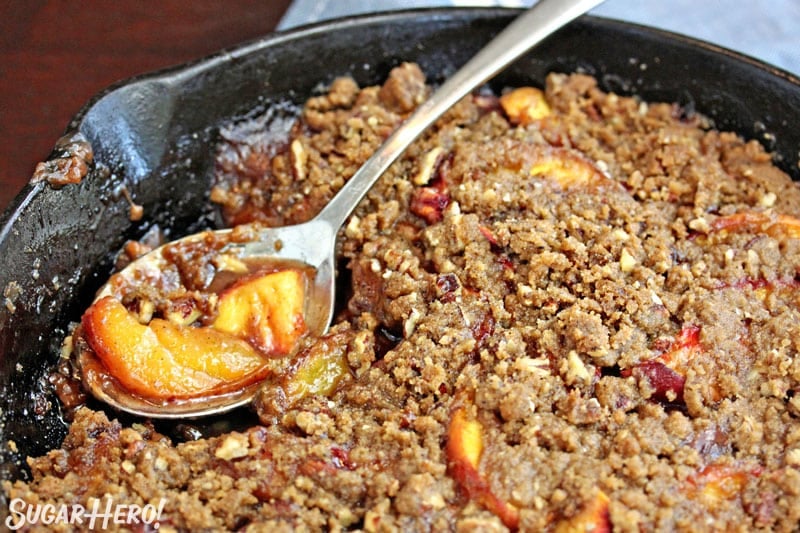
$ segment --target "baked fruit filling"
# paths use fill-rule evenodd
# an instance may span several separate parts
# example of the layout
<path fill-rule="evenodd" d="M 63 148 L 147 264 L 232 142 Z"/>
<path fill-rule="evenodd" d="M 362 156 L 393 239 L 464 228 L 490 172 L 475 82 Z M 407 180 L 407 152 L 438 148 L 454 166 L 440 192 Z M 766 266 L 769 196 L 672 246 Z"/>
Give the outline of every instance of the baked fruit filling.
<path fill-rule="evenodd" d="M 187 288 L 191 283 L 178 273 L 174 263 L 168 263 L 163 272 L 149 267 L 146 273 L 132 273 L 129 279 L 112 284 L 117 294 L 104 296 L 95 301 L 83 315 L 78 333 L 83 374 L 106 375 L 113 384 L 145 400 L 162 401 L 194 399 L 236 391 L 262 380 L 271 374 L 288 368 L 306 330 L 304 319 L 304 299 L 308 273 L 303 268 L 257 269 L 253 272 L 240 262 L 231 266 L 234 260 L 208 251 L 208 255 L 219 265 L 216 275 L 208 277 L 203 287 Z M 167 256 L 186 260 L 192 250 L 182 250 L 178 244 L 172 245 Z M 282 366 L 276 363 L 280 359 L 285 361 Z"/>
<path fill-rule="evenodd" d="M 264 358 L 245 341 L 212 328 L 195 328 L 175 324 L 163 319 L 154 319 L 147 325 L 141 325 L 117 299 L 107 296 L 92 305 L 83 316 L 82 323 L 88 344 L 107 369 L 125 387 L 140 396 L 158 398 L 187 397 L 215 391 L 257 375 L 264 366 Z"/>
<path fill-rule="evenodd" d="M 140 394 L 173 397 L 260 379 L 251 425 L 226 431 L 185 424 L 168 438 L 146 422 L 129 426 L 88 407 L 77 408 L 65 446 L 31 462 L 32 480 L 5 485 L 8 496 L 78 504 L 112 493 L 139 504 L 165 497 L 163 526 L 179 530 L 550 531 L 795 531 L 800 520 L 800 191 L 759 143 L 717 131 L 707 119 L 670 103 L 653 103 L 604 91 L 590 75 L 550 74 L 544 87 L 478 92 L 455 105 L 387 171 L 338 234 L 338 310 L 328 333 L 316 339 L 302 333 L 298 276 L 291 268 L 257 272 L 197 248 L 172 251 L 170 273 L 135 289 L 114 281 L 116 300 L 99 300 L 73 335 L 75 351 L 88 351 Z M 226 224 L 288 225 L 312 218 L 388 135 L 429 93 L 423 75 L 416 65 L 402 64 L 379 86 L 360 87 L 351 78 L 340 78 L 306 102 L 289 127 L 271 110 L 221 128 L 211 198 L 220 205 Z M 60 387 L 66 407 L 75 407 L 71 387 Z M 74 377 L 64 362 L 58 384 Z M 147 246 L 131 243 L 128 256 L 137 256 Z"/>

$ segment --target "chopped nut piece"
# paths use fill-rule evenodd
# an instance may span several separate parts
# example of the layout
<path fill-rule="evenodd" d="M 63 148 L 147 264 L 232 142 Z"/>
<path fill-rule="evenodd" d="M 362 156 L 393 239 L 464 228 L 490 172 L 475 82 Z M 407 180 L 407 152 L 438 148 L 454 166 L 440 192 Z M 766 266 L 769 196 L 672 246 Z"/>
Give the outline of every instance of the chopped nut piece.
<path fill-rule="evenodd" d="M 514 364 L 515 368 L 537 375 L 549 375 L 550 372 L 549 368 L 550 364 L 548 359 L 544 357 L 535 358 L 523 357 L 516 360 Z"/>
<path fill-rule="evenodd" d="M 231 460 L 247 456 L 249 452 L 249 440 L 245 435 L 238 433 L 231 433 L 224 438 L 215 452 L 214 455 L 218 458 L 226 460 Z"/>
<path fill-rule="evenodd" d="M 697 218 L 691 220 L 688 224 L 689 228 L 695 231 L 702 233 L 707 233 L 711 231 L 711 228 L 708 222 L 705 218 Z"/>
<path fill-rule="evenodd" d="M 635 267 L 637 263 L 636 259 L 633 257 L 627 249 L 623 249 L 619 260 L 620 268 L 623 272 L 628 273 L 632 271 Z"/>
<path fill-rule="evenodd" d="M 768 192 L 761 197 L 759 201 L 760 205 L 768 208 L 774 206 L 777 199 L 777 196 L 772 192 Z"/>
<path fill-rule="evenodd" d="M 304 149 L 302 143 L 297 139 L 295 139 L 291 142 L 290 149 L 292 155 L 293 169 L 295 176 L 298 181 L 303 181 L 306 177 L 306 171 L 308 155 Z"/>
<path fill-rule="evenodd" d="M 220 271 L 224 271 L 239 274 L 246 274 L 249 270 L 246 264 L 238 257 L 228 253 L 224 254 L 220 254 L 214 257 L 212 264 Z"/>
<path fill-rule="evenodd" d="M 422 156 L 417 174 L 412 178 L 412 182 L 416 185 L 427 185 L 431 180 L 437 162 L 443 152 L 443 148 L 439 147 L 435 147 Z"/>
<path fill-rule="evenodd" d="M 417 309 L 412 309 L 412 310 L 408 318 L 404 323 L 404 333 L 407 338 L 411 336 L 415 329 L 418 322 L 422 315 Z"/>
<path fill-rule="evenodd" d="M 627 241 L 630 239 L 630 235 L 624 230 L 620 228 L 615 228 L 612 233 L 615 239 L 616 239 L 623 242 Z"/>
<path fill-rule="evenodd" d="M 791 466 L 800 466 L 800 448 L 795 448 L 788 451 L 786 455 L 786 463 Z"/>
<path fill-rule="evenodd" d="M 566 383 L 571 384 L 581 383 L 588 384 L 591 380 L 591 375 L 579 355 L 574 350 L 569 352 L 567 360 L 567 368 Z"/>

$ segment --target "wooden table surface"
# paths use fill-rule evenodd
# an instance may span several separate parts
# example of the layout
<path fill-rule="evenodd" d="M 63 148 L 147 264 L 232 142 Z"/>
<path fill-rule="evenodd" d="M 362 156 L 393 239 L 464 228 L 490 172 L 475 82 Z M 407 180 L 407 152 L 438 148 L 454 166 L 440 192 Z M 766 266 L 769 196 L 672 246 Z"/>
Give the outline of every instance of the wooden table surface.
<path fill-rule="evenodd" d="M 0 5 L 0 213 L 29 179 L 37 162 L 46 159 L 71 118 L 91 96 L 115 82 L 132 76 L 199 58 L 224 48 L 268 34 L 275 28 L 292 0 L 161 0 L 154 2 L 119 0 L 94 0 L 87 2 L 48 0 L 4 0 Z"/>

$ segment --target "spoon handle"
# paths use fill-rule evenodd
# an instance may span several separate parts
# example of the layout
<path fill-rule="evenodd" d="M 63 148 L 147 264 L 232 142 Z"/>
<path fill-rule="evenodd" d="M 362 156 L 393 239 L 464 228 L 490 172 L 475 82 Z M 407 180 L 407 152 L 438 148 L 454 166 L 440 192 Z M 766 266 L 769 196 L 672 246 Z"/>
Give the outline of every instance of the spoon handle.
<path fill-rule="evenodd" d="M 514 20 L 460 69 L 447 80 L 398 127 L 366 162 L 359 169 L 317 216 L 317 220 L 324 220 L 337 228 L 344 224 L 351 212 L 377 180 L 402 153 L 421 133 L 446 111 L 476 87 L 488 80 L 528 50 L 571 21 L 605 0 L 541 0 Z"/>

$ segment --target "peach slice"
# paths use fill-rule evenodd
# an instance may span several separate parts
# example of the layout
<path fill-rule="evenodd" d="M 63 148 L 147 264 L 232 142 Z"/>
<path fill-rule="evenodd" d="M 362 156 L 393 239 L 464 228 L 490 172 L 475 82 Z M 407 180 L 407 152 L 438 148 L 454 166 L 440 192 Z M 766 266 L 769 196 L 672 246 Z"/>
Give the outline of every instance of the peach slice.
<path fill-rule="evenodd" d="M 209 328 L 194 328 L 174 325 L 163 319 L 153 319 L 149 325 L 143 325 L 115 298 L 107 296 L 94 303 L 83 315 L 82 320 L 86 341 L 111 375 L 130 391 L 143 397 L 163 399 L 194 397 L 211 393 L 219 393 L 257 381 L 266 372 L 265 359 L 243 340 Z"/>
<path fill-rule="evenodd" d="M 598 187 L 615 183 L 607 177 L 597 168 L 593 164 L 582 157 L 568 150 L 560 148 L 547 148 L 539 151 L 528 173 L 533 177 L 537 177 L 554 182 L 564 189 L 570 189 L 578 187 Z"/>
<path fill-rule="evenodd" d="M 746 211 L 729 215 L 722 216 L 713 221 L 711 225 L 712 231 L 756 231 L 765 233 L 774 237 L 778 237 L 783 236 L 791 238 L 800 238 L 800 219 L 787 215 L 780 214 L 776 215 L 772 215 L 761 212 L 750 212 Z"/>
<path fill-rule="evenodd" d="M 726 289 L 731 289 L 742 290 L 749 289 L 755 298 L 762 302 L 766 302 L 770 296 L 775 295 L 783 299 L 796 302 L 800 285 L 800 280 L 793 278 L 779 278 L 775 279 L 757 278 L 746 277 L 732 282 L 724 282 L 719 284 L 717 288 L 721 290 Z"/>
<path fill-rule="evenodd" d="M 482 429 L 480 421 L 468 419 L 465 408 L 461 407 L 454 412 L 448 429 L 447 455 L 451 463 L 457 463 L 477 471 L 483 450 Z"/>
<path fill-rule="evenodd" d="M 479 465 L 484 446 L 483 441 L 483 430 L 479 421 L 468 418 L 465 407 L 458 407 L 453 413 L 448 429 L 446 451 L 450 473 L 469 498 L 475 500 L 497 516 L 509 529 L 517 529 L 519 525 L 519 512 L 517 508 L 503 500 L 493 493 L 489 484 L 479 473 Z"/>
<path fill-rule="evenodd" d="M 244 278 L 221 292 L 217 309 L 218 313 L 212 324 L 214 329 L 246 339 L 265 354 L 285 355 L 292 352 L 298 340 L 306 331 L 304 319 L 305 276 L 300 270 L 288 269 L 275 272 Z"/>
<path fill-rule="evenodd" d="M 611 531 L 611 525 L 608 507 L 609 505 L 609 498 L 604 492 L 598 491 L 596 495 L 583 509 L 580 513 L 570 519 L 560 522 L 555 529 L 555 533 L 580 533 L 590 531 L 597 533 L 607 533 Z"/>
<path fill-rule="evenodd" d="M 704 354 L 704 347 L 699 343 L 700 329 L 697 325 L 688 324 L 683 326 L 679 333 L 659 356 L 649 361 L 643 361 L 630 370 L 623 372 L 623 376 L 631 375 L 646 379 L 654 389 L 653 399 L 660 402 L 669 403 L 679 403 L 683 401 L 683 393 L 688 365 L 694 358 Z"/>
<path fill-rule="evenodd" d="M 543 118 L 551 114 L 551 109 L 545 98 L 544 93 L 539 89 L 532 87 L 520 87 L 502 95 L 499 100 L 501 106 L 512 123 L 515 124 L 527 125 Z"/>
<path fill-rule="evenodd" d="M 305 397 L 312 395 L 330 395 L 343 378 L 349 375 L 349 368 L 346 357 L 346 334 L 334 334 L 319 340 L 307 349 L 299 353 L 293 362 L 292 369 L 284 375 L 281 385 L 288 404 L 291 405 Z"/>
<path fill-rule="evenodd" d="M 761 468 L 748 469 L 736 464 L 710 464 L 694 475 L 689 477 L 689 497 L 698 498 L 712 506 L 716 506 L 724 501 L 736 498 L 742 492 L 749 478 L 760 476 Z"/>

